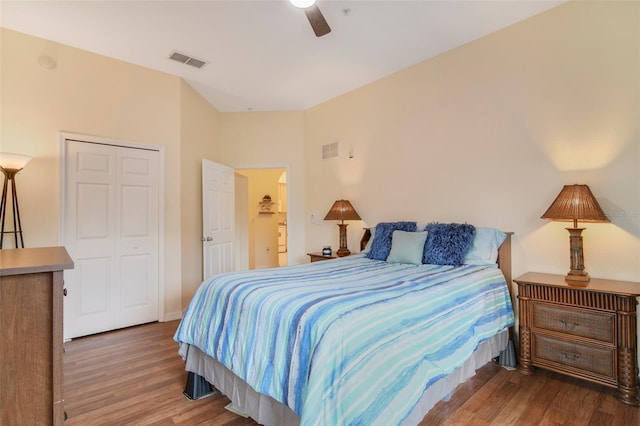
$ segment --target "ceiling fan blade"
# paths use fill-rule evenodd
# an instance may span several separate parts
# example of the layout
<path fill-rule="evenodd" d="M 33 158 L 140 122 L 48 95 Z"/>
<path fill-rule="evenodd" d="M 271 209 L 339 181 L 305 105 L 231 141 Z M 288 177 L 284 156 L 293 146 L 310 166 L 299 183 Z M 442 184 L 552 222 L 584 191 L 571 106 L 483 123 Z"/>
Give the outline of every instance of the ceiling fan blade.
<path fill-rule="evenodd" d="M 306 15 L 317 38 L 330 33 L 331 29 L 328 24 L 317 5 L 316 3 L 310 7 L 303 9 Z"/>

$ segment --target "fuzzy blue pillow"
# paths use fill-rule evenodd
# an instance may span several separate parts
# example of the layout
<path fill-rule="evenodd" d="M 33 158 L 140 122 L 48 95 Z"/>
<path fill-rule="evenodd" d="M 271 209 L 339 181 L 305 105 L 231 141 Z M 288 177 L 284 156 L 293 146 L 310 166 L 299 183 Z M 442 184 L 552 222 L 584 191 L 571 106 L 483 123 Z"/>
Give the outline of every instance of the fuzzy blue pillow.
<path fill-rule="evenodd" d="M 371 259 L 386 261 L 391 249 L 393 231 L 398 230 L 411 232 L 415 232 L 417 229 L 416 222 L 381 222 L 376 226 L 374 239 L 367 257 Z"/>
<path fill-rule="evenodd" d="M 423 255 L 423 263 L 428 264 L 461 266 L 464 262 L 465 257 L 471 246 L 475 232 L 475 226 L 468 224 L 461 224 L 453 223 L 447 224 L 437 223 L 433 223 L 426 226 L 425 230 L 429 233 L 425 245 Z"/>

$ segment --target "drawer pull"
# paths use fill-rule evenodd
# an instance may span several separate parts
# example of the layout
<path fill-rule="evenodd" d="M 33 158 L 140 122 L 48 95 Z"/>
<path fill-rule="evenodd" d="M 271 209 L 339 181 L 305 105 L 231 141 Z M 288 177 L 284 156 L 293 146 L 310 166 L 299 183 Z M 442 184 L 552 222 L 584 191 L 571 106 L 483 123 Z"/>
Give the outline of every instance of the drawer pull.
<path fill-rule="evenodd" d="M 569 329 L 573 330 L 576 329 L 579 325 L 579 323 L 575 322 L 571 323 L 567 322 L 565 319 L 560 319 L 560 321 L 564 326 L 567 329 L 571 328 Z"/>
<path fill-rule="evenodd" d="M 566 352 L 562 351 L 561 353 L 567 361 L 568 360 L 577 361 L 580 357 L 581 356 L 577 353 L 570 354 Z"/>

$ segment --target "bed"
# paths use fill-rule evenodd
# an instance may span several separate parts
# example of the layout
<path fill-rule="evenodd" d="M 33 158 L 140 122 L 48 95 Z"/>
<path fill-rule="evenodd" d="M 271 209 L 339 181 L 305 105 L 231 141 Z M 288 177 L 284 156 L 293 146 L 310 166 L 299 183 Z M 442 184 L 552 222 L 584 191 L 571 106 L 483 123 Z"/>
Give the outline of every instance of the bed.
<path fill-rule="evenodd" d="M 196 292 L 175 334 L 187 371 L 205 379 L 229 398 L 235 409 L 266 425 L 418 424 L 431 407 L 475 373 L 477 369 L 499 355 L 507 346 L 509 328 L 514 324 L 510 290 L 510 235 L 504 234 L 491 263 L 480 262 L 450 265 L 393 262 L 371 258 L 372 251 L 343 258 L 281 268 L 222 274 L 206 280 Z M 393 242 L 401 239 L 393 232 Z"/>

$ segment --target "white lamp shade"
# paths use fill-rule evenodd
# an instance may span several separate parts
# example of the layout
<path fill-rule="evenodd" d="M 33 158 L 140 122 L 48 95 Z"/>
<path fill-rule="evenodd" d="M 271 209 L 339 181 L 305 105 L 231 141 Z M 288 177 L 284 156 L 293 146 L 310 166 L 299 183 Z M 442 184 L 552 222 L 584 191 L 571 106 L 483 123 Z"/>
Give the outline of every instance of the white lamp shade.
<path fill-rule="evenodd" d="M 0 152 L 0 167 L 7 169 L 11 169 L 18 170 L 23 168 L 32 158 L 31 156 L 21 154 L 2 152 Z"/>
<path fill-rule="evenodd" d="M 315 3 L 315 0 L 289 0 L 292 5 L 299 8 L 307 8 L 311 6 Z"/>

